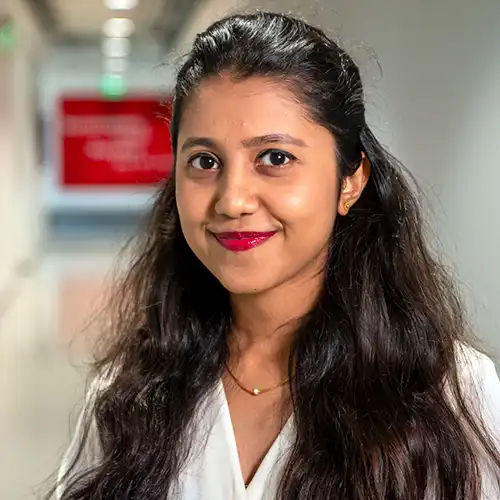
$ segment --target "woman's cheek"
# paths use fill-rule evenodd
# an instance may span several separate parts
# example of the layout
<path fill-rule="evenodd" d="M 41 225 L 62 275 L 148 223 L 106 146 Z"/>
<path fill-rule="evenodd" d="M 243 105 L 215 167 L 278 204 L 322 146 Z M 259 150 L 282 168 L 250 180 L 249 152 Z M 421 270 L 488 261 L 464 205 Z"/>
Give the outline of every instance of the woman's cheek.
<path fill-rule="evenodd" d="M 319 222 L 319 219 L 334 220 L 336 212 L 336 197 L 334 188 L 329 189 L 327 185 L 307 185 L 298 186 L 298 187 L 291 191 L 282 194 L 281 199 L 275 198 L 284 219 L 288 220 L 290 223 L 302 221 L 306 222 L 313 220 Z"/>

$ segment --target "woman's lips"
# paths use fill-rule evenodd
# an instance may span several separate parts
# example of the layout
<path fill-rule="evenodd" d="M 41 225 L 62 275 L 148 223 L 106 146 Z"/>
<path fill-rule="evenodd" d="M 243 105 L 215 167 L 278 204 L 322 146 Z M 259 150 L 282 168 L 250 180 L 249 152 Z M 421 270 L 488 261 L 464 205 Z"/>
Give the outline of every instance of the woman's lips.
<path fill-rule="evenodd" d="M 277 233 L 277 231 L 273 231 L 269 232 L 229 232 L 213 233 L 214 237 L 221 246 L 226 249 L 233 252 L 241 252 L 250 250 L 264 243 Z"/>

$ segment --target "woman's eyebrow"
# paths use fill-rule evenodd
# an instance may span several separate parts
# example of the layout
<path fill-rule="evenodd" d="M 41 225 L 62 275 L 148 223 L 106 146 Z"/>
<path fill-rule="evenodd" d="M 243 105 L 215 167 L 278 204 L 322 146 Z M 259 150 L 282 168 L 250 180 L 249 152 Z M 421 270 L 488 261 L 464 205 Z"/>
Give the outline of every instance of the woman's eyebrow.
<path fill-rule="evenodd" d="M 183 144 L 181 150 L 183 152 L 190 149 L 201 146 L 213 149 L 217 146 L 214 140 L 206 137 L 189 137 Z"/>
<path fill-rule="evenodd" d="M 246 148 L 251 148 L 261 146 L 268 144 L 292 144 L 301 147 L 306 147 L 307 145 L 302 139 L 296 138 L 288 134 L 283 134 L 278 133 L 274 134 L 268 134 L 243 140 L 242 145 Z M 189 149 L 202 146 L 213 149 L 216 148 L 216 141 L 207 137 L 189 137 L 183 144 L 181 150 L 183 152 Z"/>
<path fill-rule="evenodd" d="M 277 133 L 275 134 L 269 134 L 248 139 L 242 141 L 242 143 L 245 148 L 249 148 L 261 146 L 267 144 L 292 144 L 301 147 L 307 147 L 306 143 L 302 139 L 296 138 L 288 134 L 283 134 Z"/>

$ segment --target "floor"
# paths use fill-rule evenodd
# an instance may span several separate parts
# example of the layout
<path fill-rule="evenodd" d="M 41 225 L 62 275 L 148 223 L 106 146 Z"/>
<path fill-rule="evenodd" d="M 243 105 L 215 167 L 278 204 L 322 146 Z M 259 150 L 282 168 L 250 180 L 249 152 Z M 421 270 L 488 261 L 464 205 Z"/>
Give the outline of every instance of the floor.
<path fill-rule="evenodd" d="M 89 347 L 98 329 L 89 321 L 102 306 L 109 279 L 109 275 L 119 246 L 117 242 L 95 242 L 86 250 L 80 245 L 60 245 L 46 254 L 35 271 L 20 281 L 8 310 L 0 319 L 0 452 L 0 500 L 20 500 L 41 498 L 69 440 L 71 426 L 77 416 L 85 388 L 85 372 L 89 357 Z"/>

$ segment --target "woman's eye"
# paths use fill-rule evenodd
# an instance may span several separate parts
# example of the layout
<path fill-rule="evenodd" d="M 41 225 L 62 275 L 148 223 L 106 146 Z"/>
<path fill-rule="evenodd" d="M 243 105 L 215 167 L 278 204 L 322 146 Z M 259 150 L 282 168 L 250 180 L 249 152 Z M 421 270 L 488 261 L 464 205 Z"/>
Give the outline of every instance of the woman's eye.
<path fill-rule="evenodd" d="M 290 161 L 295 160 L 295 157 L 289 153 L 279 150 L 270 150 L 260 154 L 259 158 L 264 166 L 277 167 L 281 167 L 287 165 Z"/>
<path fill-rule="evenodd" d="M 189 160 L 189 164 L 194 168 L 200 170 L 212 170 L 219 167 L 218 161 L 214 157 L 210 155 L 199 155 L 194 157 Z"/>

